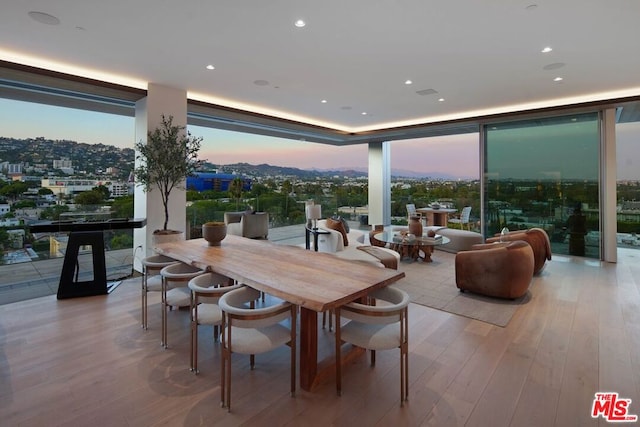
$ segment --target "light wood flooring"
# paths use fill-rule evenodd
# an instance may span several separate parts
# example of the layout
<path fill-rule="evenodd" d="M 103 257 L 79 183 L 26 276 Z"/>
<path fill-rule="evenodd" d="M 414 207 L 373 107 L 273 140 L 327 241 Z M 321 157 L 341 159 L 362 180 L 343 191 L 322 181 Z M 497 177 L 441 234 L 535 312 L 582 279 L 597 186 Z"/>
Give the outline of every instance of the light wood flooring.
<path fill-rule="evenodd" d="M 110 295 L 59 301 L 51 296 L 0 306 L 0 426 L 234 426 L 238 425 L 293 426 L 420 426 L 572 426 L 607 425 L 602 419 L 592 419 L 590 413 L 595 391 L 614 391 L 632 400 L 629 412 L 640 415 L 640 251 L 620 250 L 617 265 L 556 255 L 532 290 L 531 302 L 520 308 L 505 329 L 418 305 L 410 305 L 409 403 L 399 407 L 399 351 L 379 352 L 373 369 L 364 355 L 343 369 L 343 396 L 337 397 L 332 380 L 310 392 L 298 390 L 295 399 L 289 396 L 288 347 L 257 357 L 257 369 L 250 371 L 247 357 L 234 355 L 231 413 L 219 407 L 219 346 L 211 341 L 211 328 L 200 328 L 200 375 L 189 372 L 189 333 L 187 309 L 169 313 L 169 350 L 160 347 L 160 323 L 159 294 L 150 294 L 150 323 L 147 332 L 140 328 L 139 281 L 126 282 Z M 332 356 L 333 334 L 320 330 L 321 345 L 326 356 Z"/>

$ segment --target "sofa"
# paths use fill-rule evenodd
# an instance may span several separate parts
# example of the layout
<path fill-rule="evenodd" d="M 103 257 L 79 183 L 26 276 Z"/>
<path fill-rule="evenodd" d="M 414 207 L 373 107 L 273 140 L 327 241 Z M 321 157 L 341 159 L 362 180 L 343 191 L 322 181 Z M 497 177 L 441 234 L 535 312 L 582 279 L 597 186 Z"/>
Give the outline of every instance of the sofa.
<path fill-rule="evenodd" d="M 240 212 L 225 212 L 224 217 L 224 221 L 227 226 L 227 233 L 233 235 L 256 239 L 268 239 L 269 223 L 269 216 L 267 212 L 260 212 L 242 211 Z"/>
<path fill-rule="evenodd" d="M 387 248 L 372 246 L 367 241 L 367 235 L 362 231 L 351 228 L 347 230 L 345 226 L 339 227 L 331 218 L 317 221 L 317 228 L 327 234 L 318 234 L 318 252 L 331 253 L 341 258 L 357 261 L 366 261 L 376 264 L 382 263 L 386 265 L 395 264 L 396 269 L 401 256 L 396 252 Z"/>
<path fill-rule="evenodd" d="M 551 260 L 552 256 L 549 238 L 547 232 L 540 228 L 533 228 L 526 230 L 519 230 L 511 231 L 504 235 L 498 234 L 494 237 L 486 239 L 487 244 L 502 241 L 512 241 L 519 240 L 526 241 L 532 248 L 534 255 L 535 264 L 534 269 L 534 274 L 539 274 L 543 269 L 547 260 Z"/>
<path fill-rule="evenodd" d="M 486 296 L 510 299 L 515 299 L 524 295 L 528 290 L 533 277 L 534 265 L 534 256 L 532 248 L 526 241 L 519 240 L 515 241 L 473 245 L 472 250 L 457 253 L 455 259 L 455 273 L 456 285 L 461 292 L 468 291 Z"/>

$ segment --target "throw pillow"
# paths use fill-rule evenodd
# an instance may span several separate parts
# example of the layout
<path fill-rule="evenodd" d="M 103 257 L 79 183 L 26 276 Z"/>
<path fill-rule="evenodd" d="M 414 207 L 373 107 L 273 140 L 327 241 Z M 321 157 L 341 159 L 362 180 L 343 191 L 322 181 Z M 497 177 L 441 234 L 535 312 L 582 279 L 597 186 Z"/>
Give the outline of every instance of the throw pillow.
<path fill-rule="evenodd" d="M 348 223 L 347 222 L 343 217 L 334 215 L 333 217 L 332 215 L 332 219 L 341 221 L 346 232 L 347 233 L 351 232 L 350 231 L 350 228 Z"/>
<path fill-rule="evenodd" d="M 347 233 L 342 222 L 343 221 L 333 219 L 331 218 L 327 218 L 326 223 L 327 228 L 332 229 L 338 231 L 342 234 L 343 238 L 343 243 L 345 247 L 348 246 L 348 240 Z"/>

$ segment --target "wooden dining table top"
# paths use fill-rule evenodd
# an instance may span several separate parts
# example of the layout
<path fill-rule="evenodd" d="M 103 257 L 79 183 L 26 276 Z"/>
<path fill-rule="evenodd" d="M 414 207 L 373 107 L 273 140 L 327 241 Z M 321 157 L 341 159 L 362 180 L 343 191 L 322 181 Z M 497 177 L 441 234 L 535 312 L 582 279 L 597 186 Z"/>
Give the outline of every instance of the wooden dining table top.
<path fill-rule="evenodd" d="M 374 290 L 388 285 L 404 277 L 404 272 L 385 268 L 379 268 L 371 264 L 342 259 L 331 254 L 306 250 L 296 246 L 275 244 L 265 240 L 254 240 L 233 235 L 227 235 L 220 246 L 211 246 L 203 239 L 185 240 L 159 244 L 153 248 L 158 253 L 205 270 L 215 271 L 249 286 L 297 305 L 317 312 L 321 312 L 338 307 L 361 297 Z"/>

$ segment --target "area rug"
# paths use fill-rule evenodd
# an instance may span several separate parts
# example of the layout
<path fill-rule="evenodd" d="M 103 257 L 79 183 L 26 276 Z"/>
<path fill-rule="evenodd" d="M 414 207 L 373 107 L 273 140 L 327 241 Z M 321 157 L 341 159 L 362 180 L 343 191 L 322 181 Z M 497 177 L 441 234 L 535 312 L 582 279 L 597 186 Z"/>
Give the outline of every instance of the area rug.
<path fill-rule="evenodd" d="M 436 250 L 432 256 L 433 262 L 425 263 L 418 261 L 402 260 L 399 265 L 399 270 L 404 271 L 407 276 L 396 283 L 395 286 L 407 292 L 411 297 L 412 302 L 418 304 L 503 327 L 507 326 L 512 317 L 520 306 L 527 303 L 531 298 L 531 289 L 522 297 L 512 301 L 495 298 L 484 297 L 467 292 L 463 293 L 458 290 L 455 283 L 455 254 Z"/>

